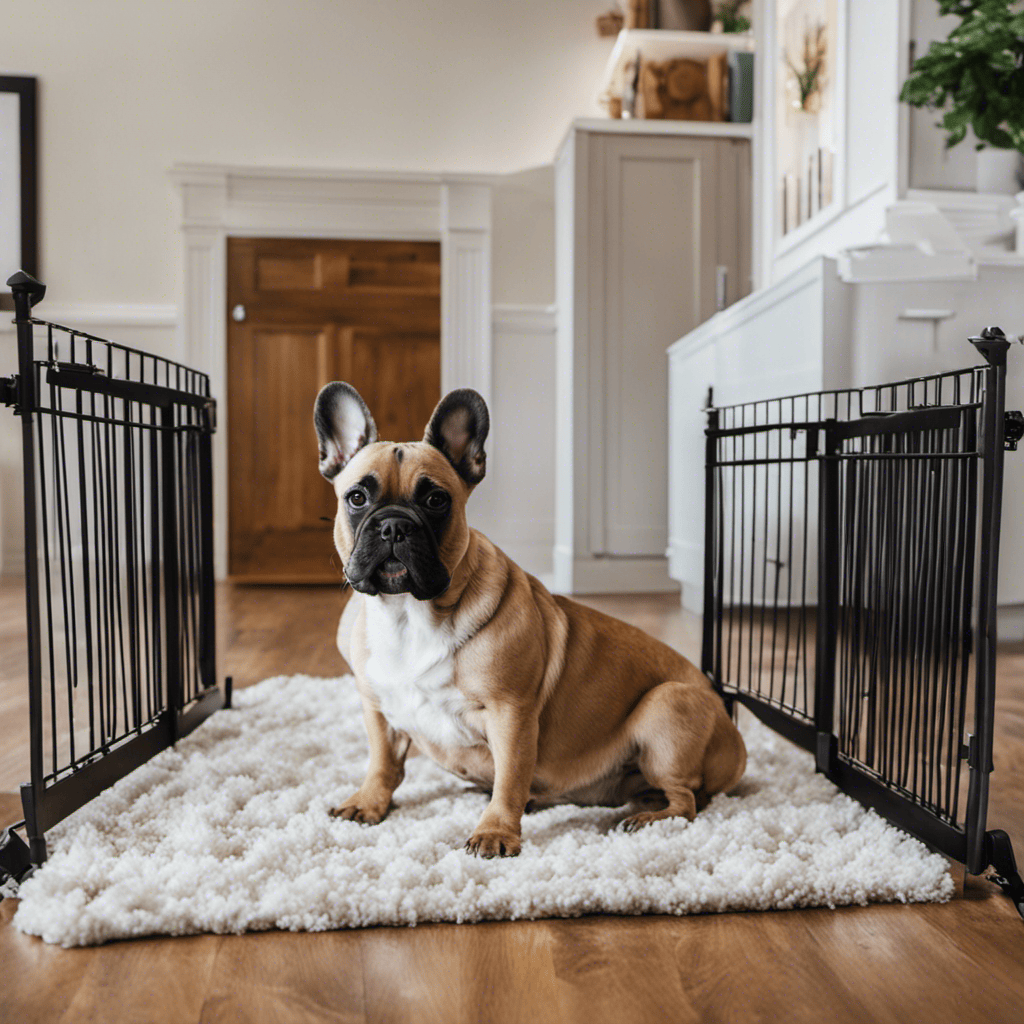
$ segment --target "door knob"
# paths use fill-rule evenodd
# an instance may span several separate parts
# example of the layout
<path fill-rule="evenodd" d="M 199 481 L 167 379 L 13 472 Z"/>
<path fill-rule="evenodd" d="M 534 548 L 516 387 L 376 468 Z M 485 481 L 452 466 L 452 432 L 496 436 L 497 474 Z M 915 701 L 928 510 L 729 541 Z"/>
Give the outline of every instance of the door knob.
<path fill-rule="evenodd" d="M 239 322 L 245 321 L 247 313 L 243 304 L 236 304 L 232 309 L 231 314 L 234 321 Z"/>

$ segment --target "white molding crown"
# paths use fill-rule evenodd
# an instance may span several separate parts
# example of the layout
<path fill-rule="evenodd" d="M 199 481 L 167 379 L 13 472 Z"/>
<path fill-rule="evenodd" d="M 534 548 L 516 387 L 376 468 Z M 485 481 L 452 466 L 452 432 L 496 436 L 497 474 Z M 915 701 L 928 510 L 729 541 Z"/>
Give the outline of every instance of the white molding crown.
<path fill-rule="evenodd" d="M 226 240 L 229 236 L 428 240 L 440 240 L 442 265 L 441 390 L 472 386 L 491 402 L 492 317 L 491 300 L 491 175 L 444 174 L 237 167 L 221 165 L 177 165 L 170 173 L 180 195 L 184 269 L 179 348 L 182 361 L 210 373 L 213 392 L 220 403 L 219 429 L 214 446 L 216 573 L 222 579 L 227 571 L 227 522 L 226 377 Z"/>

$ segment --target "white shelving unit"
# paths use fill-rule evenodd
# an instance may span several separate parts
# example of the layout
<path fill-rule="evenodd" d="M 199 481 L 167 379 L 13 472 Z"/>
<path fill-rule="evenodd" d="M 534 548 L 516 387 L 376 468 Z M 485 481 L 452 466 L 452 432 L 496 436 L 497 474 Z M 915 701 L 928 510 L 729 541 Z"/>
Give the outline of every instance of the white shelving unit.
<path fill-rule="evenodd" d="M 623 91 L 625 69 L 640 51 L 647 59 L 660 61 L 676 58 L 686 58 L 705 61 L 710 57 L 734 50 L 749 52 L 755 51 L 755 36 L 746 34 L 698 32 L 638 29 L 620 31 L 605 68 L 600 85 L 599 99 L 605 103 L 609 97 L 620 97 Z"/>

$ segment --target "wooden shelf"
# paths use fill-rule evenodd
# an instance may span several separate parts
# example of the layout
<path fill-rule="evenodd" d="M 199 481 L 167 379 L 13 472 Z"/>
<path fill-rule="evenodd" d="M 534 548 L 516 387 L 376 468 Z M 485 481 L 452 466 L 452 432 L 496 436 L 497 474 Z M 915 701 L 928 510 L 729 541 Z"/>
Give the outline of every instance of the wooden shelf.
<path fill-rule="evenodd" d="M 647 59 L 660 60 L 683 58 L 701 60 L 733 50 L 753 52 L 755 48 L 755 36 L 745 34 L 677 31 L 642 29 L 620 31 L 607 63 L 601 81 L 599 99 L 605 103 L 609 97 L 618 97 L 622 95 L 625 68 L 641 51 Z"/>
<path fill-rule="evenodd" d="M 571 122 L 566 137 L 574 130 L 620 134 L 675 135 L 719 137 L 752 138 L 755 126 L 751 123 L 629 118 L 620 119 L 606 118 L 577 118 Z"/>

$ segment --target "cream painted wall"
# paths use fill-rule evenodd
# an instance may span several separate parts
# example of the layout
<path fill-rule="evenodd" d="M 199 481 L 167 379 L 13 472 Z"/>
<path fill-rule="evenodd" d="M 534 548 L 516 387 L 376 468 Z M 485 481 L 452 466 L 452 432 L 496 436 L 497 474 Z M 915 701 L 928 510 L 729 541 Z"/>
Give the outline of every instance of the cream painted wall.
<path fill-rule="evenodd" d="M 35 74 L 40 79 L 42 270 L 53 302 L 157 303 L 178 301 L 180 276 L 175 196 L 166 172 L 176 162 L 372 169 L 508 172 L 549 162 L 570 118 L 599 114 L 595 98 L 598 78 L 612 41 L 597 38 L 593 19 L 609 6 L 608 0 L 521 0 L 517 3 L 477 0 L 309 0 L 255 4 L 241 0 L 152 0 L 136 5 L 117 0 L 34 0 L 31 16 L 0 38 L 0 67 L 7 73 Z M 517 302 L 514 270 L 507 285 L 497 282 L 496 294 Z M 524 288 L 537 290 L 532 264 L 524 271 Z"/>
<path fill-rule="evenodd" d="M 554 257 L 554 165 L 549 164 L 503 176 L 496 181 L 493 192 L 492 219 L 493 238 L 492 267 L 492 299 L 495 304 L 551 304 L 554 300 L 555 278 Z"/>

